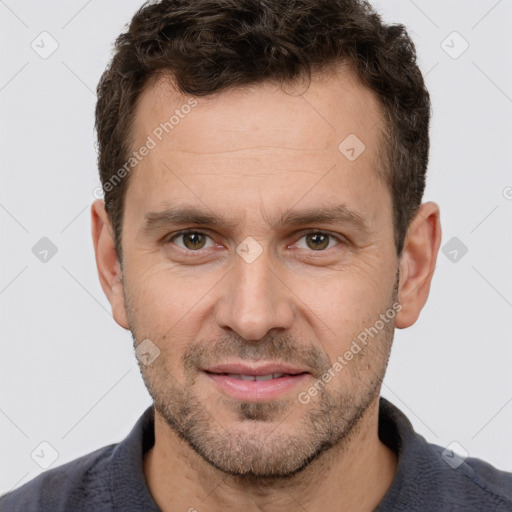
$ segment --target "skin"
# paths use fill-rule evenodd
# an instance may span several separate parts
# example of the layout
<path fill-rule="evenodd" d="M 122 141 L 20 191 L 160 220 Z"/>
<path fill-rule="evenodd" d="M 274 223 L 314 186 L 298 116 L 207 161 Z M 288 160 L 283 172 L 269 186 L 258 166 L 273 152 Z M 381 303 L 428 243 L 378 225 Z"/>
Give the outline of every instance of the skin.
<path fill-rule="evenodd" d="M 197 106 L 139 163 L 131 175 L 126 197 L 122 235 L 123 261 L 121 266 L 114 248 L 112 230 L 101 199 L 92 205 L 92 230 L 99 276 L 117 324 L 132 332 L 135 346 L 148 338 L 161 352 L 150 365 L 139 363 L 144 381 L 155 403 L 155 446 L 145 455 L 144 470 L 151 493 L 161 510 L 256 511 L 274 512 L 288 509 L 373 511 L 393 482 L 398 458 L 378 437 L 378 398 L 391 347 L 394 329 L 413 325 L 427 299 L 441 239 L 439 207 L 433 202 L 424 203 L 410 224 L 401 258 L 396 255 L 393 239 L 391 194 L 374 170 L 378 162 L 381 116 L 375 95 L 359 83 L 349 71 L 340 69 L 314 77 L 309 88 L 282 88 L 269 83 L 223 92 L 215 97 L 197 98 Z M 310 373 L 298 385 L 273 400 L 244 401 L 228 396 L 201 371 L 205 365 L 243 359 L 246 364 L 267 361 L 290 362 Z M 138 102 L 134 124 L 134 148 L 142 146 L 154 129 L 190 99 L 175 91 L 170 80 L 160 79 L 149 83 Z M 353 340 L 399 302 L 401 309 L 308 403 L 301 403 L 297 394 L 307 391 L 350 347 Z M 342 221 L 272 226 L 272 221 L 285 213 L 342 204 L 359 214 L 367 229 Z M 165 225 L 145 232 L 145 215 L 178 205 L 194 207 L 223 217 L 223 223 L 208 226 L 199 224 Z M 337 148 L 348 134 L 356 134 L 367 149 L 351 162 Z M 247 237 L 254 237 L 263 252 L 250 264 L 235 251 Z M 196 230 L 205 237 L 174 237 L 184 229 Z M 314 238 L 326 232 L 333 237 Z"/>

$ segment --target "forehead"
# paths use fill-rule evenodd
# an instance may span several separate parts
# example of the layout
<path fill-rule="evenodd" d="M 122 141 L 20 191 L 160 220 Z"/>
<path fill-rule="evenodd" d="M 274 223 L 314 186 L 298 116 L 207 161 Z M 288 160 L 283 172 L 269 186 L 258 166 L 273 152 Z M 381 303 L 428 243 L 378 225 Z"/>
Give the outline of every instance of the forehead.
<path fill-rule="evenodd" d="M 303 149 L 337 149 L 337 143 L 344 134 L 355 133 L 371 146 L 378 135 L 377 125 L 382 121 L 378 101 L 374 93 L 357 79 L 356 75 L 348 68 L 341 66 L 314 76 L 309 86 L 303 82 L 291 84 L 277 84 L 269 81 L 221 91 L 209 96 L 195 97 L 178 92 L 171 77 L 167 74 L 150 80 L 139 97 L 136 105 L 133 128 L 134 141 L 142 142 L 147 135 L 155 132 L 160 124 L 171 123 L 170 131 L 163 133 L 166 147 L 182 151 L 221 152 L 225 148 L 229 150 L 247 148 L 248 144 L 268 143 L 270 147 L 277 142 L 284 146 L 296 147 L 299 141 Z M 189 108 L 191 100 L 198 103 L 199 108 Z M 215 132 L 222 132 L 222 137 L 215 137 Z M 295 123 L 287 123 L 293 117 Z"/>
<path fill-rule="evenodd" d="M 378 102 L 374 94 L 360 83 L 350 71 L 345 69 L 314 77 L 308 88 L 304 84 L 281 87 L 270 82 L 224 91 L 208 97 L 194 97 L 178 93 L 169 77 L 162 77 L 149 83 L 137 101 L 133 127 L 133 150 L 150 144 L 151 148 L 137 164 L 130 178 L 125 208 L 135 207 L 139 212 L 162 209 L 173 203 L 215 204 L 217 209 L 245 209 L 258 203 L 260 212 L 279 206 L 286 210 L 304 195 L 304 203 L 318 201 L 319 193 L 324 199 L 344 193 L 349 201 L 359 201 L 363 211 L 369 207 L 372 190 L 382 193 L 384 185 L 376 178 L 379 160 L 381 116 Z"/>

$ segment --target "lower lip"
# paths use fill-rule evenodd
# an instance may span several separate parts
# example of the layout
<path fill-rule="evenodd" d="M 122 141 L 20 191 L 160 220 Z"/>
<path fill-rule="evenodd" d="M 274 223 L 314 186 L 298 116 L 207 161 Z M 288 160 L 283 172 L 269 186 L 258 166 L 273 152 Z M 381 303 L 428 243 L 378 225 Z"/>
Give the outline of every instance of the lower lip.
<path fill-rule="evenodd" d="M 236 399 L 248 401 L 264 401 L 274 399 L 285 393 L 304 381 L 310 375 L 306 373 L 295 375 L 288 375 L 274 379 L 259 381 L 252 380 L 248 381 L 227 376 L 229 375 L 204 372 L 208 378 L 212 380 L 219 388 L 227 394 Z"/>

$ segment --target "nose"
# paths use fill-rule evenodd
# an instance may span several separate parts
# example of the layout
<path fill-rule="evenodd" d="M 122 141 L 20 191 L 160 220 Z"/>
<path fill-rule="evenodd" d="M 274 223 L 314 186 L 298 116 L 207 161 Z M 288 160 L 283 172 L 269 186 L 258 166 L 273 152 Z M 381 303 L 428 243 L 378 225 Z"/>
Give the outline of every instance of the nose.
<path fill-rule="evenodd" d="M 294 319 L 293 294 L 274 269 L 268 256 L 269 251 L 265 250 L 255 261 L 247 262 L 241 257 L 235 257 L 234 267 L 223 281 L 223 289 L 215 310 L 215 315 L 217 323 L 220 328 L 233 330 L 248 341 L 256 341 L 262 339 L 272 329 L 282 330 L 291 328 Z"/>

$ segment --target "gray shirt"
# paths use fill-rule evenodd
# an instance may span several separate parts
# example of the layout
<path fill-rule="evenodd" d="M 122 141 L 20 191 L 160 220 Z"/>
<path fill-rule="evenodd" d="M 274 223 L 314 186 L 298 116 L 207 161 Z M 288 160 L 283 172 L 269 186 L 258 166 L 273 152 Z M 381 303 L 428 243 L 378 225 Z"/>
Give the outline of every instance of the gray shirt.
<path fill-rule="evenodd" d="M 398 454 L 398 467 L 392 486 L 375 511 L 380 512 L 402 511 L 407 512 L 512 512 L 512 473 L 500 471 L 480 459 L 468 458 L 464 460 L 455 454 L 428 442 L 420 435 L 414 432 L 412 425 L 404 414 L 390 402 L 381 397 L 379 413 L 379 438 Z M 154 443 L 154 410 L 150 406 L 141 416 L 130 433 L 122 442 L 104 447 L 61 466 L 46 471 L 27 483 L 11 492 L 0 497 L 0 512 L 6 512 L 132 512 L 160 512 L 159 508 L 153 499 L 148 487 L 143 470 L 143 455 Z M 200 504 L 190 505 L 200 510 Z"/>

